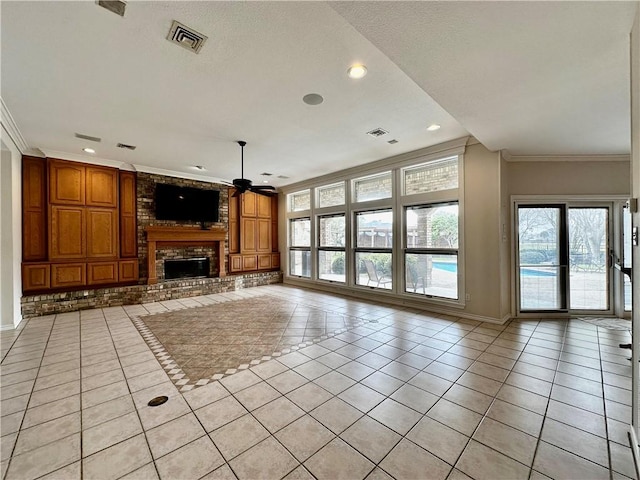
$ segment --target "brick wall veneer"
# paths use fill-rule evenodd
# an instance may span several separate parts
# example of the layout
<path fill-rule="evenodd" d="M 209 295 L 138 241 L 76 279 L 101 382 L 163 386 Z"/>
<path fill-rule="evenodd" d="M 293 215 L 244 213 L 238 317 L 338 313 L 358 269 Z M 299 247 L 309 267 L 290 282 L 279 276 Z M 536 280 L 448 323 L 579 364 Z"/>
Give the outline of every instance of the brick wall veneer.
<path fill-rule="evenodd" d="M 45 315 L 76 311 L 86 309 L 136 304 L 162 301 L 216 293 L 228 292 L 257 286 L 282 283 L 282 273 L 278 271 L 273 271 L 229 276 L 225 277 L 170 280 L 153 285 L 140 285 L 117 287 L 22 297 L 21 305 L 23 318 L 28 318 Z"/>
<path fill-rule="evenodd" d="M 205 189 L 220 190 L 219 207 L 219 222 L 206 224 L 209 227 L 228 228 L 229 203 L 228 196 L 228 188 L 224 185 L 199 181 L 137 172 L 137 236 L 139 267 L 139 278 L 146 283 L 147 276 L 147 247 L 144 229 L 148 226 L 174 226 L 201 227 L 198 222 L 159 220 L 155 219 L 155 184 L 161 183 Z M 159 279 L 164 278 L 164 268 L 163 264 L 164 258 L 179 258 L 208 256 L 211 260 L 211 276 L 217 276 L 216 261 L 216 251 L 210 247 L 182 247 L 178 248 L 162 247 L 157 250 L 156 259 L 157 263 L 156 267 Z M 228 237 L 225 243 L 225 258 L 228 258 Z M 225 268 L 228 272 L 228 260 L 225 260 Z"/>

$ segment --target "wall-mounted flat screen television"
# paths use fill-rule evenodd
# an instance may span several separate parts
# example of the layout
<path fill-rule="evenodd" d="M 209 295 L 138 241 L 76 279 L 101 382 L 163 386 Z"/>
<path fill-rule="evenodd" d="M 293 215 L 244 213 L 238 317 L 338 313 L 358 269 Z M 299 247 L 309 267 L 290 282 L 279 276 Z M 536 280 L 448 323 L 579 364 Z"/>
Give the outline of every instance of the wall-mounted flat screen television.
<path fill-rule="evenodd" d="M 155 211 L 156 219 L 161 220 L 190 221 L 201 222 L 219 222 L 219 191 L 202 189 L 190 187 L 183 187 L 174 185 L 157 183 L 155 191 Z"/>

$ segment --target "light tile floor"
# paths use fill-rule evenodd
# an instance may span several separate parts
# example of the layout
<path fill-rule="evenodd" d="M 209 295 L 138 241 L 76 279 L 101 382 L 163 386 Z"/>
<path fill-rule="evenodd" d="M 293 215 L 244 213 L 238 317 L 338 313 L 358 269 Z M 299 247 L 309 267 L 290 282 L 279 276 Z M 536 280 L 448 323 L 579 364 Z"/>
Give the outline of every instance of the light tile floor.
<path fill-rule="evenodd" d="M 630 362 L 618 343 L 630 341 L 628 333 L 600 328 L 581 321 L 523 321 L 500 325 L 484 324 L 279 285 L 150 305 L 92 310 L 31 319 L 15 331 L 2 332 L 0 344 L 3 358 L 0 372 L 2 477 L 8 479 L 200 479 L 306 479 L 521 479 L 636 478 L 626 430 L 631 415 Z M 181 394 L 130 319 L 148 312 L 198 306 L 225 298 L 228 302 L 266 294 L 334 312 L 358 316 L 364 324 Z M 146 402 L 161 394 L 170 398 L 163 406 L 149 407 Z"/>

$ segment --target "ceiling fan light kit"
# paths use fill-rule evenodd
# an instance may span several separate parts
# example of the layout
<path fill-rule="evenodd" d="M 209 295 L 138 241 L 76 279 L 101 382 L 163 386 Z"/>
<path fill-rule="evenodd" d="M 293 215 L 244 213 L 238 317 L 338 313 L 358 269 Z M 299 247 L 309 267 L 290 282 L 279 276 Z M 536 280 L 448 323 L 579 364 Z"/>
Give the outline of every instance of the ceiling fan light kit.
<path fill-rule="evenodd" d="M 233 196 L 235 197 L 247 191 L 266 196 L 272 196 L 276 194 L 276 190 L 274 186 L 266 185 L 254 186 L 252 180 L 244 178 L 244 148 L 248 142 L 240 140 L 241 141 L 236 141 L 241 148 L 241 178 L 233 179 L 232 184 L 236 190 Z"/>

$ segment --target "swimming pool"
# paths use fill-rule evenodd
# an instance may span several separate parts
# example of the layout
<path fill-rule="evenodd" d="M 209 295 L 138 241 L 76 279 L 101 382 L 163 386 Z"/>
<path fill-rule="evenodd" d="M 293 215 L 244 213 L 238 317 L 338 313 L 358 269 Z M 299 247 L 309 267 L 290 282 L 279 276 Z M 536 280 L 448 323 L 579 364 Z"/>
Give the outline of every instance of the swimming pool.
<path fill-rule="evenodd" d="M 557 273 L 546 271 L 533 269 L 531 268 L 521 268 L 520 270 L 522 275 L 525 276 L 550 277 L 555 277 Z M 457 264 L 448 262 L 443 262 L 433 261 L 433 268 L 453 273 L 457 273 Z"/>

